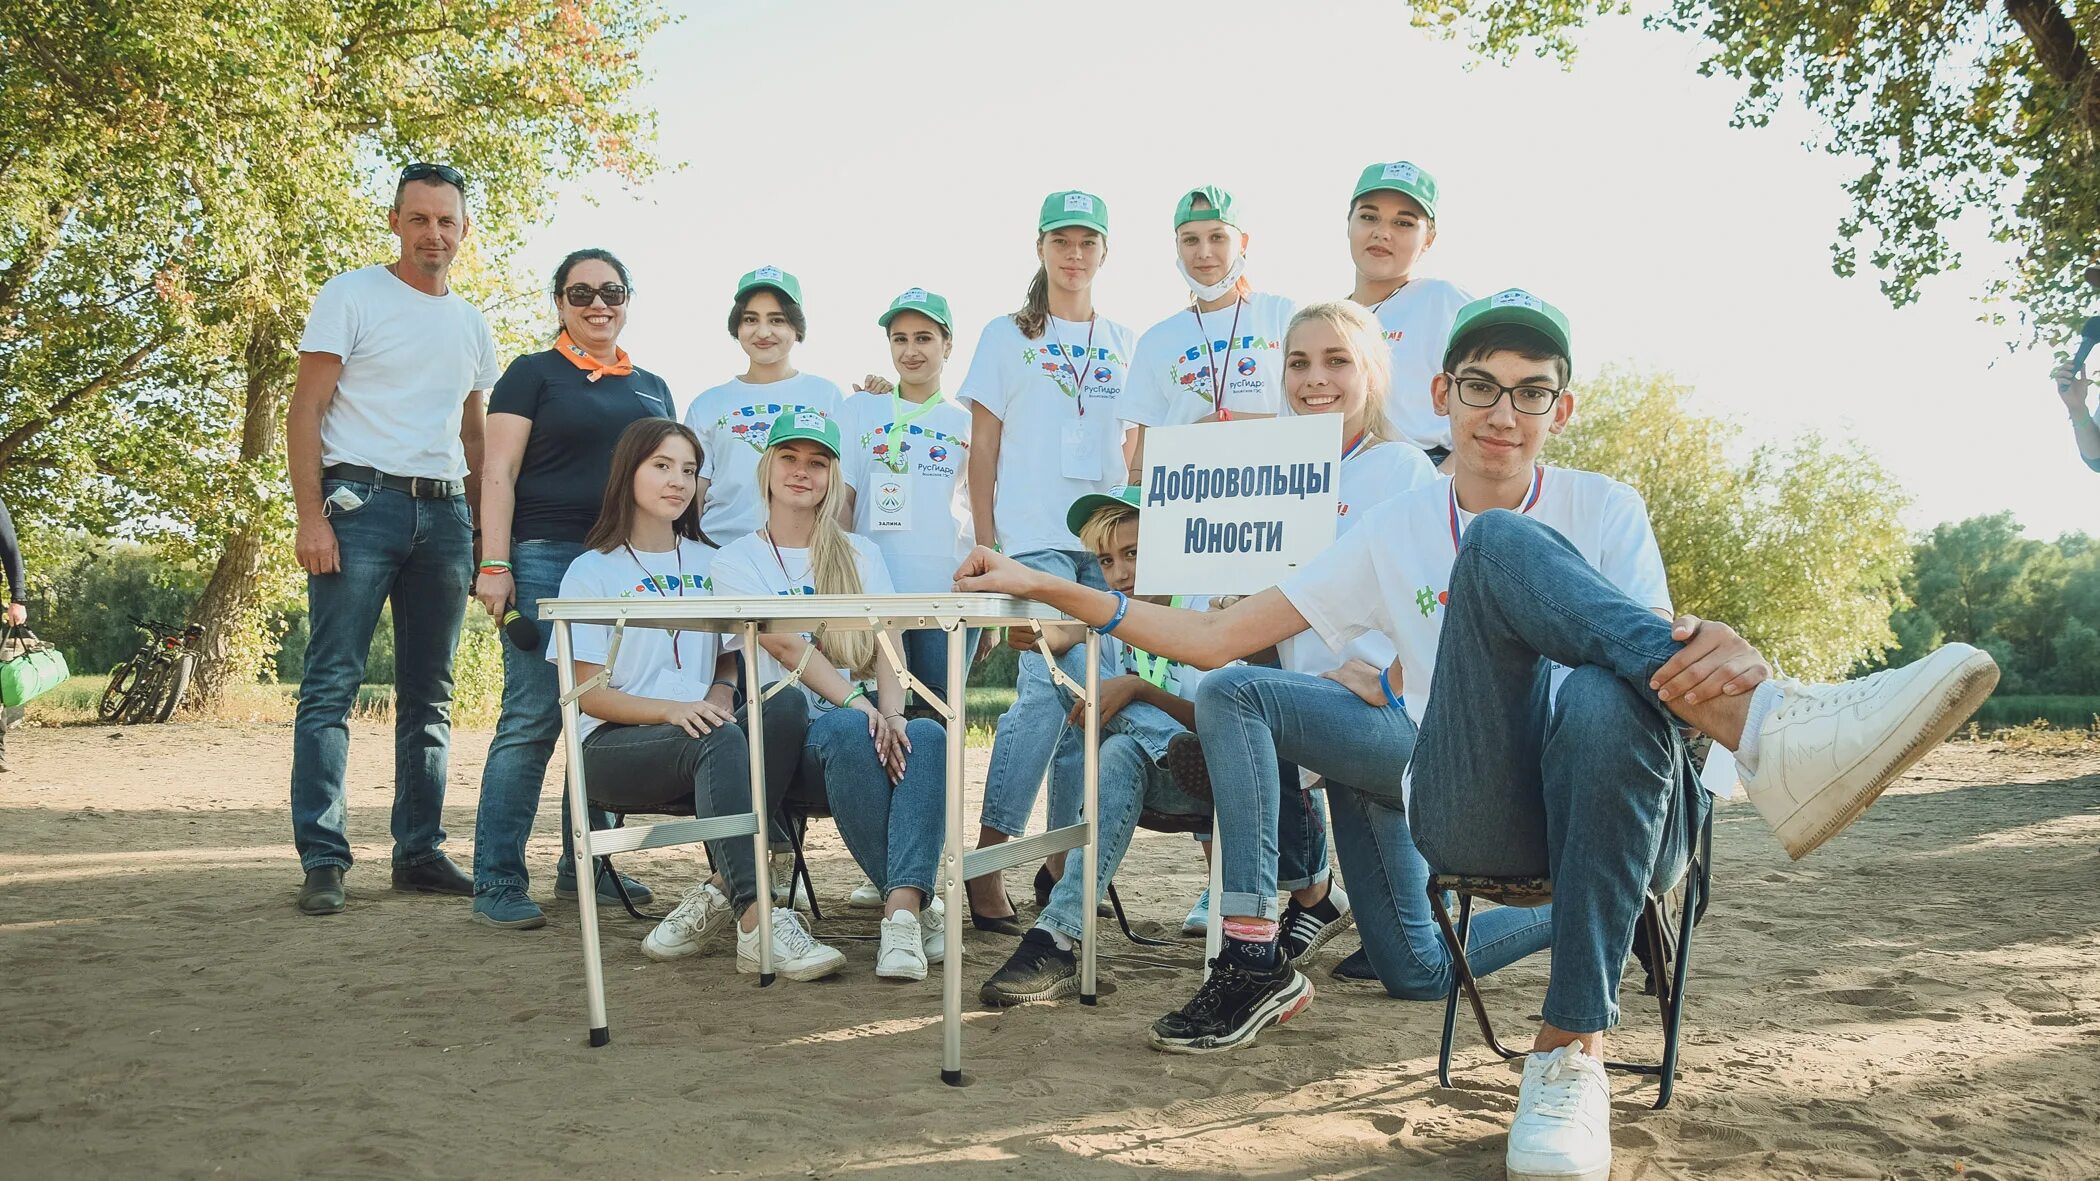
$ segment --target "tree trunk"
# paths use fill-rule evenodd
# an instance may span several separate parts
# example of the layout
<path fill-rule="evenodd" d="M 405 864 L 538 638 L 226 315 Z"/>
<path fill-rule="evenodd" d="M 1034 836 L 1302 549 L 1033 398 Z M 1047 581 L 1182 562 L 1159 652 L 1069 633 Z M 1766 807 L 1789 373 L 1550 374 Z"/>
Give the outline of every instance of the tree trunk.
<path fill-rule="evenodd" d="M 253 676 L 261 654 L 256 640 L 258 593 L 271 531 L 271 507 L 261 490 L 275 485 L 273 479 L 248 481 L 211 578 L 194 611 L 192 622 L 201 626 L 200 653 L 187 704 L 193 709 L 210 710 L 222 702 L 227 686 Z M 294 370 L 281 324 L 265 311 L 252 323 L 243 356 L 246 381 L 243 426 L 239 463 L 244 470 L 265 467 L 276 459 L 282 443 L 282 428 Z"/>

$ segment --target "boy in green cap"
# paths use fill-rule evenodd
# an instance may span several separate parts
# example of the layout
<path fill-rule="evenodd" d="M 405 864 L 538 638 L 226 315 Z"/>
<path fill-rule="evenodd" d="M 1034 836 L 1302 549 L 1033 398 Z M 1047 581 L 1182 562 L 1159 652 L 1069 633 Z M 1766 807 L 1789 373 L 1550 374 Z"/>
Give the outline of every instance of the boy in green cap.
<path fill-rule="evenodd" d="M 1375 629 L 1397 648 L 1396 668 L 1343 670 L 1341 677 L 1363 702 L 1405 712 L 1419 730 L 1413 746 L 1363 750 L 1317 701 L 1283 701 L 1264 718 L 1252 669 L 1208 677 L 1198 704 L 1223 841 L 1227 948 L 1193 1000 L 1153 1025 L 1153 1045 L 1182 1053 L 1232 1048 L 1303 1005 L 1309 986 L 1261 929 L 1276 890 L 1232 856 L 1258 833 L 1260 802 L 1229 799 L 1228 790 L 1277 755 L 1324 774 L 1334 795 L 1337 841 L 1366 944 L 1396 942 L 1404 889 L 1371 889 L 1374 866 L 1395 872 L 1415 849 L 1436 872 L 1553 878 L 1550 982 L 1506 1150 L 1512 1181 L 1609 1176 L 1609 1087 L 1601 1064 L 1605 1031 L 1617 1022 L 1619 979 L 1647 893 L 1680 879 L 1709 802 L 1685 755 L 1683 728 L 1698 729 L 1735 753 L 1749 799 L 1792 856 L 1804 856 L 1858 817 L 1884 788 L 1968 718 L 1998 680 L 1989 655 L 1952 643 L 1905 667 L 1830 686 L 1775 679 L 1760 653 L 1724 624 L 1672 614 L 1660 556 L 1639 495 L 1604 475 L 1539 466 L 1540 450 L 1571 416 L 1569 325 L 1559 310 L 1517 288 L 1468 305 L 1458 316 L 1431 393 L 1453 426 L 1452 475 L 1371 508 L 1364 522 L 1286 582 L 1213 613 L 1180 612 L 1041 579 L 980 548 L 958 573 L 958 591 L 996 591 L 1039 599 L 1126 641 L 1183 661 L 1211 666 L 1309 628 L 1334 647 Z M 1448 962 L 1425 982 L 1448 988 Z"/>
<path fill-rule="evenodd" d="M 1434 177 L 1415 163 L 1403 160 L 1370 164 L 1361 172 L 1349 205 L 1348 239 L 1355 276 L 1352 298 L 1378 318 L 1393 354 L 1388 415 L 1403 440 L 1427 452 L 1434 463 L 1442 464 L 1452 444 L 1448 419 L 1433 411 L 1429 388 L 1456 314 L 1473 297 L 1447 280 L 1415 276 L 1415 268 L 1437 237 L 1438 187 Z"/>

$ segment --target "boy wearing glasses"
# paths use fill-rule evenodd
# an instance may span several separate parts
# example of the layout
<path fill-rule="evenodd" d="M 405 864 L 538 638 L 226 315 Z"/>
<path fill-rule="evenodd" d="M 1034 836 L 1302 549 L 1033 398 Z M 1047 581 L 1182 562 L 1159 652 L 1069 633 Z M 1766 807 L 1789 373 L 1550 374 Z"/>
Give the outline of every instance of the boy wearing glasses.
<path fill-rule="evenodd" d="M 1609 1087 L 1601 1065 L 1605 1032 L 1618 1021 L 1617 987 L 1647 892 L 1675 882 L 1709 802 L 1689 768 L 1680 728 L 1696 728 L 1736 754 L 1749 799 L 1792 856 L 1803 856 L 1855 820 L 1887 786 L 1972 714 L 1998 680 L 1989 655 L 1952 643 L 1905 667 L 1830 686 L 1775 679 L 1760 654 L 1726 625 L 1671 613 L 1660 558 L 1638 494 L 1603 475 L 1538 466 L 1539 451 L 1570 415 L 1568 321 L 1536 296 L 1514 289 L 1467 305 L 1457 317 L 1432 396 L 1452 422 L 1452 475 L 1373 507 L 1359 526 L 1285 582 L 1215 613 L 1179 612 L 1041 578 L 978 549 L 958 574 L 958 591 L 997 591 L 1037 598 L 1154 653 L 1208 667 L 1309 628 L 1333 647 L 1374 629 L 1395 642 L 1398 666 L 1351 686 L 1418 725 L 1417 741 L 1374 753 L 1348 750 L 1348 732 L 1309 710 L 1283 716 L 1284 725 L 1235 735 L 1204 706 L 1222 676 L 1207 677 L 1197 702 L 1214 791 L 1275 755 L 1324 772 L 1335 794 L 1336 834 L 1367 946 L 1374 937 L 1373 896 L 1400 897 L 1372 885 L 1374 863 L 1407 841 L 1441 872 L 1553 878 L 1550 982 L 1507 1146 L 1507 1174 L 1515 1181 L 1609 1176 Z M 1195 999 L 1153 1025 L 1156 1048 L 1195 1053 L 1246 1044 L 1306 982 L 1274 945 L 1232 937 Z M 1236 818 L 1219 795 L 1220 837 L 1230 848 Z M 1227 761 L 1235 739 L 1251 748 L 1236 768 Z"/>
<path fill-rule="evenodd" d="M 347 725 L 381 607 L 393 603 L 396 653 L 396 795 L 392 813 L 394 889 L 471 896 L 473 883 L 441 852 L 453 657 L 474 571 L 473 517 L 469 497 L 480 461 L 484 396 L 500 372 L 493 336 L 481 313 L 448 286 L 449 269 L 469 225 L 462 174 L 447 165 L 412 164 L 401 173 L 387 223 L 400 242 L 397 260 L 337 275 L 321 288 L 305 327 L 287 427 L 288 468 L 297 514 L 296 553 L 308 576 L 310 636 L 296 716 L 291 790 L 294 837 L 306 876 L 296 903 L 304 914 L 334 914 L 344 910 L 343 873 L 353 861 L 345 829 L 344 779 L 348 742 Z"/>

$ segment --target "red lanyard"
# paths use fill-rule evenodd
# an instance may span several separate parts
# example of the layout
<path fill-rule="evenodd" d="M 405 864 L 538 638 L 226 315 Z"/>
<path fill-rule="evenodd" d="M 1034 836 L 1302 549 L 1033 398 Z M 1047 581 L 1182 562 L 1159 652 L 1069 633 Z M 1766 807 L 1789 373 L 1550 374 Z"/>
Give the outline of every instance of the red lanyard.
<path fill-rule="evenodd" d="M 659 580 L 660 576 L 653 573 L 644 565 L 628 543 L 623 543 L 623 548 L 642 571 L 648 584 L 661 597 L 670 598 L 662 588 Z M 677 573 L 674 584 L 677 588 L 678 596 L 682 600 L 684 587 L 682 563 L 682 542 L 673 550 L 677 563 Z M 680 632 L 673 628 L 671 635 L 675 668 L 682 670 L 682 662 L 679 649 Z"/>
<path fill-rule="evenodd" d="M 1454 479 L 1449 488 L 1449 523 L 1455 554 L 1459 549 L 1461 538 L 1460 511 L 1456 498 Z M 1528 515 L 1541 498 L 1543 483 L 1543 465 L 1535 465 L 1532 487 L 1519 508 L 1519 512 Z"/>
<path fill-rule="evenodd" d="M 1343 462 L 1347 461 L 1361 448 L 1368 437 L 1368 430 L 1358 432 L 1358 436 L 1347 444 L 1341 457 Z"/>
<path fill-rule="evenodd" d="M 780 548 L 774 540 L 769 527 L 764 532 L 784 579 L 789 585 L 786 593 L 791 596 L 797 593 L 796 584 L 798 580 L 787 570 Z M 807 558 L 805 564 L 805 578 L 809 571 Z"/>
<path fill-rule="evenodd" d="M 1213 401 L 1214 409 L 1221 421 L 1231 421 L 1231 416 L 1225 405 L 1225 391 L 1228 375 L 1221 372 L 1213 350 L 1210 335 L 1204 327 L 1200 305 L 1191 305 L 1202 338 L 1211 375 L 1214 395 Z M 1236 298 L 1232 326 L 1229 332 L 1223 365 L 1229 369 L 1233 352 L 1237 342 L 1237 327 L 1244 302 L 1244 298 Z"/>
<path fill-rule="evenodd" d="M 1086 387 L 1085 372 L 1083 368 L 1074 364 L 1069 348 L 1063 345 L 1054 328 L 1049 326 L 1055 321 L 1046 320 L 1046 327 L 1051 338 L 1063 355 L 1065 366 L 1072 371 L 1076 387 L 1074 396 L 1080 418 L 1085 416 L 1084 396 Z M 1080 360 L 1091 366 L 1092 344 L 1096 318 L 1090 315 L 1088 323 L 1088 333 L 1085 351 Z"/>

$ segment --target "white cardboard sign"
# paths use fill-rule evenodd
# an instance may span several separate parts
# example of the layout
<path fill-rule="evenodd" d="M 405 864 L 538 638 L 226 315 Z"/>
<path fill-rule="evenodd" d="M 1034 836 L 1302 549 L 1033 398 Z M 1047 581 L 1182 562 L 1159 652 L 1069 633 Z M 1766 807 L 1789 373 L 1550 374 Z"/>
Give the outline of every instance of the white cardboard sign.
<path fill-rule="evenodd" d="M 1137 592 L 1148 595 L 1194 594 L 1207 595 L 1252 594 L 1278 583 L 1332 544 L 1338 520 L 1334 479 L 1339 467 L 1341 415 L 1314 415 L 1231 421 L 1149 429 L 1145 434 Z"/>

